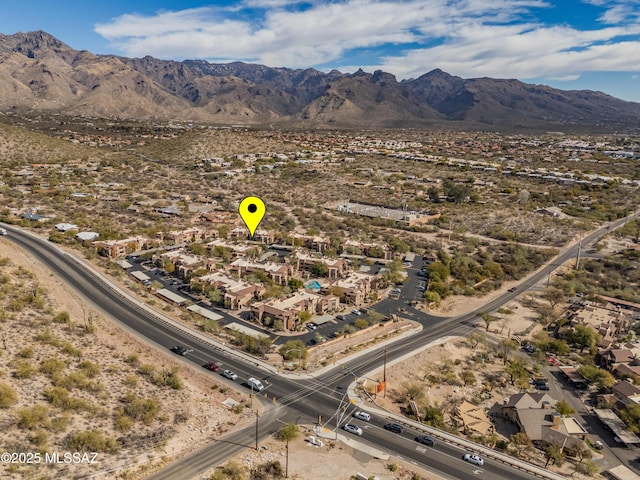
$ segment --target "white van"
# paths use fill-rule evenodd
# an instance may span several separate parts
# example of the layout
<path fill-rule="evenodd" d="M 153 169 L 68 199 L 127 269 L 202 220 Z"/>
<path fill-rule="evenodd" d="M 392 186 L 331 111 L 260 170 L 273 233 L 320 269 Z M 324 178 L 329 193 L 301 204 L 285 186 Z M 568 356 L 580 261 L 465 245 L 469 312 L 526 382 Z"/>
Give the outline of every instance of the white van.
<path fill-rule="evenodd" d="M 367 413 L 362 411 L 357 411 L 359 412 L 354 413 L 353 417 L 366 422 L 370 422 L 371 418 L 371 415 Z"/>
<path fill-rule="evenodd" d="M 3 228 L 0 228 L 0 235 L 6 236 L 7 234 L 7 230 Z"/>
<path fill-rule="evenodd" d="M 259 380 L 253 377 L 250 377 L 247 382 L 250 387 L 254 390 L 258 391 L 262 391 L 265 387 L 264 386 Z"/>

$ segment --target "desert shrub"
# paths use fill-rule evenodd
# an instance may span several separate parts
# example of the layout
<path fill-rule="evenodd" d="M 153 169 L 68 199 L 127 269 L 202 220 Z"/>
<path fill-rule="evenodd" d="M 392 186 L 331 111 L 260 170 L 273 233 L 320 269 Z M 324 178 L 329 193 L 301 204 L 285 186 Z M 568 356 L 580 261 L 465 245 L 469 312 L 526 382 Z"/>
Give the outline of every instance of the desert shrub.
<path fill-rule="evenodd" d="M 396 472 L 398 470 L 399 466 L 397 464 L 393 463 L 388 465 L 388 469 L 392 472 Z"/>
<path fill-rule="evenodd" d="M 41 429 L 31 434 L 27 437 L 30 442 L 40 448 L 45 448 L 48 443 L 49 435 L 46 431 Z"/>
<path fill-rule="evenodd" d="M 139 368 L 139 372 L 143 375 L 151 375 L 155 372 L 155 368 L 153 365 L 149 364 L 144 364 Z"/>
<path fill-rule="evenodd" d="M 59 313 L 54 317 L 53 321 L 56 323 L 66 323 L 70 321 L 70 316 L 68 312 L 64 311 Z"/>
<path fill-rule="evenodd" d="M 134 375 L 128 375 L 124 380 L 124 384 L 129 387 L 133 387 L 137 385 L 138 383 L 138 377 L 137 377 Z"/>
<path fill-rule="evenodd" d="M 34 350 L 33 347 L 28 346 L 30 347 L 25 347 L 20 350 L 17 355 L 18 356 L 22 358 L 32 358 L 34 354 Z"/>
<path fill-rule="evenodd" d="M 140 420 L 147 424 L 149 424 L 153 422 L 157 416 L 160 410 L 160 406 L 158 400 L 154 398 L 145 400 L 138 398 L 134 393 L 128 393 L 124 399 L 125 405 L 122 411 L 125 415 L 135 420 Z"/>
<path fill-rule="evenodd" d="M 124 414 L 117 414 L 115 421 L 115 429 L 120 432 L 124 433 L 129 431 L 133 427 L 133 422 L 131 418 Z"/>
<path fill-rule="evenodd" d="M 66 410 L 92 410 L 92 406 L 87 400 L 73 397 L 71 396 L 69 391 L 61 387 L 51 387 L 53 388 L 46 389 L 44 393 L 45 399 L 54 406 Z"/>
<path fill-rule="evenodd" d="M 15 370 L 13 373 L 13 377 L 22 379 L 31 377 L 36 371 L 36 369 L 30 362 L 24 361 L 19 361 L 14 364 Z"/>
<path fill-rule="evenodd" d="M 56 346 L 61 346 L 61 340 L 54 335 L 49 328 L 45 328 L 34 338 L 41 343 Z"/>
<path fill-rule="evenodd" d="M 45 405 L 37 404 L 30 407 L 23 408 L 18 411 L 18 426 L 21 428 L 25 428 L 32 429 L 36 427 L 47 427 L 49 424 L 49 408 Z"/>
<path fill-rule="evenodd" d="M 64 413 L 62 416 L 56 417 L 51 420 L 50 429 L 55 432 L 60 432 L 64 430 L 69 426 L 71 422 L 71 418 L 68 413 Z"/>
<path fill-rule="evenodd" d="M 354 321 L 354 326 L 359 329 L 363 329 L 368 327 L 370 325 L 369 324 L 366 319 L 360 318 L 359 318 Z"/>
<path fill-rule="evenodd" d="M 66 365 L 61 359 L 55 358 L 50 357 L 43 360 L 40 365 L 40 371 L 45 374 L 53 376 L 59 374 L 65 369 Z"/>
<path fill-rule="evenodd" d="M 127 356 L 125 360 L 126 362 L 135 366 L 137 366 L 139 363 L 139 355 L 134 353 L 132 353 Z"/>
<path fill-rule="evenodd" d="M 99 365 L 89 361 L 83 361 L 78 366 L 84 373 L 88 378 L 94 378 L 100 371 L 100 367 Z"/>
<path fill-rule="evenodd" d="M 71 356 L 77 357 L 78 358 L 82 357 L 82 352 L 81 350 L 74 347 L 71 343 L 67 341 L 62 344 L 61 349 L 62 352 Z"/>
<path fill-rule="evenodd" d="M 69 448 L 75 451 L 104 452 L 112 453 L 118 450 L 118 445 L 115 439 L 109 437 L 105 437 L 103 432 L 94 428 L 93 430 L 72 434 L 68 436 L 66 443 Z"/>
<path fill-rule="evenodd" d="M 12 389 L 10 385 L 4 383 L 0 383 L 0 408 L 8 408 L 14 405 L 18 402 L 18 397 L 15 391 Z"/>
<path fill-rule="evenodd" d="M 75 388 L 84 389 L 89 389 L 92 385 L 83 373 L 78 371 L 74 371 L 65 376 L 58 376 L 54 378 L 54 385 L 70 390 Z"/>

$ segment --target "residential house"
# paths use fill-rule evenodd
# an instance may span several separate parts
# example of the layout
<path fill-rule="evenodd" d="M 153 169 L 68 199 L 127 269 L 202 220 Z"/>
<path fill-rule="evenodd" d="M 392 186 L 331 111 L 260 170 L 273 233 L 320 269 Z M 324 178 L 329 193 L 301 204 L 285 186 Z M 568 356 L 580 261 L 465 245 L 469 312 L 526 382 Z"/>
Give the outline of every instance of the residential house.
<path fill-rule="evenodd" d="M 545 393 L 530 393 L 526 392 L 511 396 L 500 408 L 501 415 L 512 422 L 533 441 L 558 445 L 568 449 L 575 449 L 580 447 L 586 439 L 588 432 L 574 417 L 564 417 L 557 412 L 554 407 L 556 402 L 551 396 Z"/>
<path fill-rule="evenodd" d="M 265 273 L 271 280 L 280 285 L 286 285 L 293 275 L 293 268 L 290 264 L 268 262 L 264 263 L 259 263 L 250 261 L 240 258 L 238 258 L 229 265 L 229 270 L 236 273 L 241 277 L 254 272 L 260 271 Z"/>
<path fill-rule="evenodd" d="M 640 404 L 640 388 L 634 385 L 628 381 L 621 381 L 612 387 L 612 394 L 614 398 L 620 405 L 625 406 L 632 404 Z"/>
<path fill-rule="evenodd" d="M 298 252 L 293 260 L 296 270 L 309 270 L 317 263 L 324 263 L 328 268 L 328 272 L 327 277 L 331 279 L 335 279 L 344 277 L 348 271 L 348 265 L 345 259 L 341 258 L 334 258 L 320 257 L 313 255 L 306 254 Z"/>
<path fill-rule="evenodd" d="M 337 307 L 337 301 L 330 299 L 323 303 L 321 295 L 316 294 L 303 290 L 299 291 L 283 299 L 274 299 L 263 302 L 254 303 L 251 308 L 251 315 L 252 319 L 260 323 L 264 323 L 268 320 L 273 321 L 277 320 L 282 321 L 283 325 L 286 330 L 293 330 L 297 323 L 299 312 L 307 311 L 312 314 L 323 313 L 322 308 Z"/>
<path fill-rule="evenodd" d="M 185 244 L 200 241 L 210 237 L 217 238 L 217 230 L 213 229 L 204 229 L 196 227 L 192 227 L 184 230 L 170 231 L 165 238 L 171 240 L 175 244 Z"/>
<path fill-rule="evenodd" d="M 114 258 L 142 250 L 149 245 L 150 241 L 147 237 L 136 236 L 120 240 L 112 240 L 94 241 L 92 245 L 100 254 L 105 255 L 111 258 Z"/>
<path fill-rule="evenodd" d="M 367 273 L 357 272 L 350 272 L 345 278 L 339 279 L 330 284 L 325 290 L 330 290 L 335 292 L 336 289 L 339 289 L 344 303 L 355 305 L 360 305 L 365 302 L 367 297 L 371 292 L 375 282 L 378 277 Z"/>

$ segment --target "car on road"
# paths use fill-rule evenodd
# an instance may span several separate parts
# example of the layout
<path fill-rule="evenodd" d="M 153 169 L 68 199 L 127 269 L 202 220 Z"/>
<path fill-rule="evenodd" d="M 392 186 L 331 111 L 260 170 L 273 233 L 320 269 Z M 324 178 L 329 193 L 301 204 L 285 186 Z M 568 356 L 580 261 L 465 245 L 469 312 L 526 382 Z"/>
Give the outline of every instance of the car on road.
<path fill-rule="evenodd" d="M 363 430 L 359 427 L 355 425 L 349 424 L 345 424 L 343 427 L 344 430 L 350 433 L 361 436 L 363 434 Z"/>
<path fill-rule="evenodd" d="M 6 236 L 7 234 L 7 230 L 3 228 L 0 228 L 0 235 Z"/>
<path fill-rule="evenodd" d="M 427 435 L 420 435 L 415 438 L 415 441 L 422 444 L 429 446 L 434 446 L 436 442 L 435 438 L 432 437 Z"/>
<path fill-rule="evenodd" d="M 203 367 L 209 370 L 214 372 L 218 372 L 220 370 L 220 366 L 217 364 L 213 362 L 206 363 L 208 364 L 203 365 Z"/>
<path fill-rule="evenodd" d="M 518 289 L 516 287 L 512 287 L 507 290 L 510 292 L 514 292 Z"/>
<path fill-rule="evenodd" d="M 356 309 L 355 309 L 350 313 L 354 313 L 353 314 L 358 316 L 362 315 L 362 312 L 360 310 Z"/>
<path fill-rule="evenodd" d="M 371 415 L 368 413 L 362 411 L 358 411 L 353 414 L 354 419 L 355 418 L 366 422 L 370 422 L 371 418 Z"/>
<path fill-rule="evenodd" d="M 482 466 L 484 462 L 482 458 L 477 455 L 473 454 L 465 454 L 463 458 L 466 461 L 473 464 L 477 465 Z"/>
<path fill-rule="evenodd" d="M 604 446 L 602 442 L 598 440 L 593 443 L 593 447 L 598 450 L 604 449 L 603 448 Z"/>
<path fill-rule="evenodd" d="M 173 352 L 179 355 L 184 356 L 188 353 L 189 350 L 185 347 L 180 345 L 177 345 L 169 349 Z"/>
<path fill-rule="evenodd" d="M 404 427 L 401 425 L 397 423 L 388 423 L 384 425 L 384 429 L 391 431 L 395 433 L 401 433 L 404 431 Z"/>
<path fill-rule="evenodd" d="M 222 375 L 227 378 L 234 381 L 237 380 L 238 376 L 237 374 L 230 370 L 227 369 L 223 371 Z"/>
<path fill-rule="evenodd" d="M 247 381 L 247 383 L 251 389 L 259 392 L 261 391 L 265 388 L 261 381 L 253 377 L 250 377 Z"/>
<path fill-rule="evenodd" d="M 534 384 L 534 386 L 537 390 L 542 391 L 549 391 L 550 389 L 550 387 L 545 383 L 540 383 L 538 384 Z"/>

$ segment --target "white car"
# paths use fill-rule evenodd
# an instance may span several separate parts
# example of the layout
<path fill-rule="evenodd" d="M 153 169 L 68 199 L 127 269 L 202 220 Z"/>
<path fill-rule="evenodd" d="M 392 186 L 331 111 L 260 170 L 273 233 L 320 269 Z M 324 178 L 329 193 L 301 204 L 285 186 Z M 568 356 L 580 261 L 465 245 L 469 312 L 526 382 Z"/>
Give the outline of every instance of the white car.
<path fill-rule="evenodd" d="M 355 425 L 349 424 L 345 424 L 343 427 L 344 430 L 350 433 L 361 436 L 363 432 L 361 428 Z"/>
<path fill-rule="evenodd" d="M 237 374 L 230 370 L 224 370 L 222 374 L 225 377 L 232 380 L 237 380 L 238 376 Z"/>
<path fill-rule="evenodd" d="M 359 412 L 355 412 L 353 416 L 355 418 L 366 422 L 370 422 L 371 418 L 371 415 L 367 413 L 362 411 L 357 411 Z"/>
<path fill-rule="evenodd" d="M 360 310 L 355 309 L 350 312 L 358 316 L 362 314 L 360 311 Z"/>
<path fill-rule="evenodd" d="M 466 461 L 476 465 L 482 466 L 484 462 L 482 458 L 477 455 L 473 454 L 465 454 L 463 458 Z"/>

